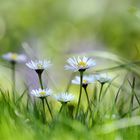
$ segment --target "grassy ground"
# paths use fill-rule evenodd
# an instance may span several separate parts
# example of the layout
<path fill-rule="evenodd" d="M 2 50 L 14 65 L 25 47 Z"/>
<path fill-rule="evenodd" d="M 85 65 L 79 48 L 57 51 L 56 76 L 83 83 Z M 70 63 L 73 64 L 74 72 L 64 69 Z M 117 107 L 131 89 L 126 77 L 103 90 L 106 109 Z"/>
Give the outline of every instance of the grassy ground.
<path fill-rule="evenodd" d="M 126 71 L 117 84 L 115 80 L 119 77 L 115 77 L 109 82 L 104 85 L 102 91 L 101 88 L 101 84 L 98 82 L 94 83 L 94 89 L 89 87 L 87 91 L 90 96 L 90 102 L 91 112 L 87 108 L 87 102 L 84 90 L 83 89 L 82 96 L 82 100 L 78 114 L 79 115 L 75 118 L 77 103 L 69 103 L 63 107 L 63 109 L 60 113 L 59 111 L 62 105 L 49 97 L 49 102 L 53 115 L 53 120 L 51 117 L 47 107 L 45 103 L 46 117 L 46 121 L 45 123 L 42 117 L 42 106 L 40 98 L 34 100 L 28 96 L 29 91 L 27 89 L 20 95 L 15 92 L 16 96 L 16 102 L 13 101 L 13 92 L 2 89 L 0 91 L 0 139 L 5 140 L 16 140 L 21 139 L 38 140 L 38 139 L 45 140 L 45 139 L 54 140 L 64 139 L 71 140 L 89 140 L 93 139 L 98 140 L 139 140 L 140 129 L 139 127 L 140 123 L 139 110 L 140 105 L 139 94 L 139 77 L 138 66 L 139 62 L 124 62 L 118 65 L 117 66 L 102 70 L 97 70 L 100 71 L 120 70 L 122 69 Z M 68 85 L 75 90 L 79 93 L 79 87 L 73 88 L 72 85 Z M 99 100 L 99 96 L 100 90 L 102 94 L 100 102 Z M 133 67 L 129 66 L 133 64 Z M 93 87 L 91 84 L 90 87 Z"/>

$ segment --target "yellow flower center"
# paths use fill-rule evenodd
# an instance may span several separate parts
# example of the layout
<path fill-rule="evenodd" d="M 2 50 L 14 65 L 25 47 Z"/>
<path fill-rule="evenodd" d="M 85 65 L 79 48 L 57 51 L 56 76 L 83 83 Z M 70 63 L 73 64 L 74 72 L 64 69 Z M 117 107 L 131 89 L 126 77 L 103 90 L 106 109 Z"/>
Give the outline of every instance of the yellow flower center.
<path fill-rule="evenodd" d="M 81 62 L 78 63 L 78 66 L 81 67 L 86 67 L 87 66 L 86 62 L 81 61 Z"/>
<path fill-rule="evenodd" d="M 16 60 L 18 56 L 18 55 L 14 53 L 14 54 L 11 55 L 11 59 Z"/>
<path fill-rule="evenodd" d="M 41 94 L 39 95 L 43 95 L 42 96 L 46 94 L 47 93 L 43 91 L 39 93 Z"/>
<path fill-rule="evenodd" d="M 83 83 L 86 84 L 87 82 L 87 80 L 83 80 Z"/>
<path fill-rule="evenodd" d="M 42 64 L 39 64 L 37 65 L 38 69 L 42 69 L 43 65 L 42 67 Z"/>

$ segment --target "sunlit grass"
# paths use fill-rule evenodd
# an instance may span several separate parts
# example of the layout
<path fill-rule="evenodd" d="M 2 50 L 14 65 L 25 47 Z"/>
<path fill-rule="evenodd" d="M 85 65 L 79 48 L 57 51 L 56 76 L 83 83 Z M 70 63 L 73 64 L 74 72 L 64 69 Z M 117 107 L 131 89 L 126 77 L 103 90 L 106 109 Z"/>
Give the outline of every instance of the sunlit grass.
<path fill-rule="evenodd" d="M 32 97 L 28 88 L 18 95 L 18 91 L 14 90 L 11 91 L 0 88 L 0 139 L 28 139 L 32 140 L 37 139 L 62 139 L 66 139 L 70 140 L 77 139 L 101 139 L 105 140 L 124 139 L 139 139 L 139 127 L 140 123 L 139 110 L 140 104 L 138 92 L 139 75 L 137 68 L 138 68 L 139 60 L 135 65 L 135 62 L 129 62 L 125 62 L 125 60 L 121 60 L 120 64 L 116 64 L 113 68 L 105 68 L 106 72 L 110 73 L 110 71 L 118 71 L 125 70 L 126 72 L 123 76 L 119 75 L 115 75 L 108 79 L 108 75 L 102 75 L 101 79 L 97 78 L 96 82 L 86 83 L 79 78 L 78 85 L 72 85 L 71 81 L 65 88 L 67 93 L 72 92 L 76 95 L 75 102 L 70 102 L 72 98 L 61 96 L 59 100 L 62 103 L 57 103 L 56 99 L 52 97 L 46 98 L 43 90 L 38 93 L 35 94 L 42 94 L 36 97 Z M 95 75 L 97 70 L 99 77 L 102 70 L 104 73 L 104 69 L 97 69 L 96 67 L 96 71 L 91 75 Z M 38 78 L 38 83 L 40 83 L 40 87 L 43 89 L 43 82 L 41 77 Z M 79 87 L 80 89 L 81 99 L 79 103 L 78 112 L 77 110 L 77 106 L 79 95 Z M 13 101 L 13 92 L 15 92 L 16 97 Z M 81 67 L 85 67 L 85 63 L 79 66 Z M 133 68 L 128 65 L 130 63 L 133 65 Z M 34 70 L 38 73 L 35 75 L 39 74 L 37 70 Z M 74 78 L 73 75 L 70 81 Z M 82 74 L 84 75 L 84 70 Z"/>

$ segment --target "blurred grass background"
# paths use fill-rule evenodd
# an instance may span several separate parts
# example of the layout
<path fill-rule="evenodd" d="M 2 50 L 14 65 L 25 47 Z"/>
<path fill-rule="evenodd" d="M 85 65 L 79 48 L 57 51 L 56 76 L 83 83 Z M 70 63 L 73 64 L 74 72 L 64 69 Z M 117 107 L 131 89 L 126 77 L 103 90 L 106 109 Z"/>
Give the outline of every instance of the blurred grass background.
<path fill-rule="evenodd" d="M 60 71 L 64 71 L 63 66 L 68 55 L 83 53 L 89 54 L 93 57 L 97 55 L 96 51 L 100 51 L 104 52 L 107 51 L 118 55 L 123 57 L 127 60 L 136 60 L 139 58 L 140 44 L 140 11 L 139 7 L 140 3 L 139 0 L 127 1 L 129 0 L 103 0 L 99 2 L 98 0 L 54 0 L 0 0 L 0 53 L 1 55 L 10 51 L 26 53 L 31 60 L 35 56 L 41 59 L 47 58 L 52 60 L 54 64 L 54 71 L 50 74 L 55 73 L 55 79 L 59 79 L 63 77 L 60 73 L 56 74 L 55 70 Z M 102 57 L 107 57 L 111 60 L 101 60 L 97 61 L 97 67 L 108 67 L 108 62 L 110 62 L 110 67 L 112 62 L 113 57 L 109 54 L 100 53 L 99 56 Z M 5 68 L 1 67 L 1 71 L 3 71 L 0 78 L 2 82 L 4 76 L 5 82 L 7 82 L 7 74 L 5 74 Z M 32 47 L 33 51 L 28 49 L 23 50 L 22 45 L 25 41 Z"/>
<path fill-rule="evenodd" d="M 18 0 L 0 0 L 0 54 L 4 53 L 8 51 L 16 51 L 21 48 L 21 43 L 25 41 L 32 43 L 33 47 L 37 46 L 47 53 L 47 55 L 52 56 L 67 52 L 67 53 L 75 51 L 88 50 L 101 50 L 106 48 L 130 59 L 134 59 L 140 56 L 138 54 L 140 47 L 140 11 L 139 7 L 140 3 L 139 0 L 134 0 L 130 1 L 126 0 L 103 0 L 99 2 L 98 0 L 58 0 Z"/>

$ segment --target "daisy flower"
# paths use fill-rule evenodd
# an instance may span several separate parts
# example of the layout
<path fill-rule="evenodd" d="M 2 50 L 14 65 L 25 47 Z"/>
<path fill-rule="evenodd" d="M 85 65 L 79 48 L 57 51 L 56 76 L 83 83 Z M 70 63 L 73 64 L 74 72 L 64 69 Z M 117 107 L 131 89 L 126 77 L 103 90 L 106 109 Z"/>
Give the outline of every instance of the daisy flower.
<path fill-rule="evenodd" d="M 30 62 L 26 63 L 26 66 L 29 67 L 29 68 L 37 71 L 38 70 L 42 70 L 42 71 L 47 69 L 52 65 L 50 61 L 45 60 L 41 61 L 43 60 L 37 60 L 33 61 L 31 60 Z"/>
<path fill-rule="evenodd" d="M 102 84 L 109 82 L 113 79 L 106 74 L 107 73 L 103 73 L 101 74 L 95 75 L 96 80 L 100 82 Z"/>
<path fill-rule="evenodd" d="M 86 86 L 91 83 L 94 83 L 95 81 L 95 77 L 93 75 L 89 75 L 87 76 L 83 76 L 83 83 L 82 81 L 83 86 L 87 85 Z M 80 85 L 80 76 L 76 76 L 72 81 L 73 85 L 74 84 Z"/>
<path fill-rule="evenodd" d="M 31 95 L 33 95 L 33 96 L 41 98 L 46 97 L 52 95 L 52 90 L 48 88 L 44 89 L 39 89 L 33 90 L 31 91 Z"/>
<path fill-rule="evenodd" d="M 10 52 L 8 53 L 3 55 L 2 58 L 10 62 L 12 62 L 17 63 L 15 62 L 21 63 L 26 61 L 27 59 L 27 57 L 23 54 L 19 54 Z"/>
<path fill-rule="evenodd" d="M 70 58 L 67 60 L 68 65 L 65 66 L 66 71 L 67 70 L 71 70 L 75 72 L 78 71 L 85 71 L 85 70 L 95 66 L 96 65 L 95 61 L 91 58 L 88 58 L 84 56 L 85 57 L 80 57 L 74 58 L 76 57 Z"/>
<path fill-rule="evenodd" d="M 61 93 L 55 96 L 56 100 L 62 103 L 66 103 L 71 101 L 74 100 L 74 95 L 70 94 L 69 95 L 66 91 L 66 93 Z"/>

